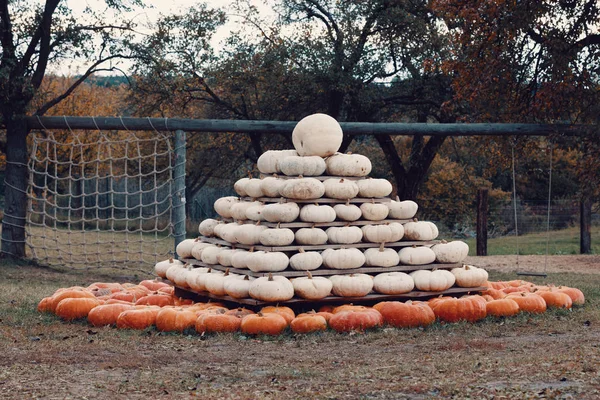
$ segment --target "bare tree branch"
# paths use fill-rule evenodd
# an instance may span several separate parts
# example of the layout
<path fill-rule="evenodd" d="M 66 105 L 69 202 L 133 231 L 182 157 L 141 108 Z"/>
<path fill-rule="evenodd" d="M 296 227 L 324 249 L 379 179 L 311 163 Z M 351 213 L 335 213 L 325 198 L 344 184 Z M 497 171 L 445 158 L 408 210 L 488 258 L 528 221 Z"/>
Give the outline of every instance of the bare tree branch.
<path fill-rule="evenodd" d="M 51 49 L 50 43 L 51 35 L 51 30 L 53 15 L 60 1 L 61 0 L 47 0 L 38 30 L 32 39 L 31 45 L 38 34 L 39 30 L 39 39 L 40 47 L 37 67 L 36 68 L 31 81 L 34 88 L 38 89 L 42 83 L 46 70 Z M 23 68 L 26 65 L 22 65 Z"/>

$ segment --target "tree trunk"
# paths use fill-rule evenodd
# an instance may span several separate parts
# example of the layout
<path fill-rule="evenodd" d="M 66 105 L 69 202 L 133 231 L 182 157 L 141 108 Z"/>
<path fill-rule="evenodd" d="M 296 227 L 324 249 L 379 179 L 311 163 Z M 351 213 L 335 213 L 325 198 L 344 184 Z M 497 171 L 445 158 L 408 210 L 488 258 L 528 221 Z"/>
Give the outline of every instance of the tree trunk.
<path fill-rule="evenodd" d="M 6 121 L 7 139 L 6 151 L 5 198 L 4 216 L 2 223 L 2 236 L 1 251 L 3 257 L 10 256 L 17 258 L 25 258 L 25 228 L 27 205 L 28 167 L 28 155 L 26 139 L 29 132 L 25 119 L 11 119 Z"/>

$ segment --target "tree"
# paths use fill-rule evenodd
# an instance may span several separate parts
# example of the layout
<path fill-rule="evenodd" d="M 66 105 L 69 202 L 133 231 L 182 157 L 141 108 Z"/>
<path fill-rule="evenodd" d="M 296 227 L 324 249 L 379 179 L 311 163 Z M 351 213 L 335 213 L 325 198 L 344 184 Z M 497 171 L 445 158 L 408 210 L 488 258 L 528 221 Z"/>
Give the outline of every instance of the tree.
<path fill-rule="evenodd" d="M 468 122 L 500 122 L 577 123 L 598 124 L 598 108 L 600 93 L 600 4 L 595 0 L 579 0 L 573 1 L 555 0 L 542 2 L 533 0 L 510 2 L 491 0 L 456 1 L 452 0 L 433 0 L 432 7 L 444 21 L 450 32 L 454 56 L 440 63 L 439 67 L 453 77 L 452 84 L 454 96 L 447 106 Z M 581 197 L 600 196 L 598 185 L 600 178 L 597 171 L 598 130 L 583 138 L 565 138 L 555 135 L 549 139 L 556 150 L 555 158 L 575 150 L 579 153 L 575 167 Z M 501 154 L 511 155 L 511 146 L 527 155 L 539 153 L 537 139 L 506 141 Z M 483 144 L 486 149 L 495 146 L 487 139 Z"/>
<path fill-rule="evenodd" d="M 113 62 L 131 55 L 123 50 L 122 44 L 128 40 L 134 26 L 130 21 L 114 22 L 87 7 L 84 18 L 74 16 L 67 4 L 58 0 L 47 0 L 43 2 L 0 0 L 0 41 L 1 45 L 0 64 L 0 121 L 6 130 L 7 141 L 2 150 L 6 153 L 5 205 L 2 234 L 2 256 L 25 257 L 26 192 L 28 179 L 27 170 L 28 157 L 26 140 L 29 132 L 23 116 L 29 114 L 42 115 L 69 96 L 79 85 L 96 72 L 119 69 Z M 72 85 L 59 95 L 47 101 L 36 109 L 32 109 L 32 100 L 40 88 L 49 67 L 71 59 L 87 60 L 89 64 L 86 70 Z M 141 4 L 143 0 L 105 0 L 107 14 L 119 14 Z"/>

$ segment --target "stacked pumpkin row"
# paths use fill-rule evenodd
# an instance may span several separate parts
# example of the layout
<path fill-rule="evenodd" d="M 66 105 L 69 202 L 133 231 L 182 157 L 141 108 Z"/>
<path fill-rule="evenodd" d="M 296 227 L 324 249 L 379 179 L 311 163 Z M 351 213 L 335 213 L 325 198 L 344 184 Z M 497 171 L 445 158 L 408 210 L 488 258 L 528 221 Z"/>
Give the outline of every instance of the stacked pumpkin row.
<path fill-rule="evenodd" d="M 386 268 L 401 265 L 424 265 L 434 263 L 454 264 L 463 261 L 468 253 L 468 246 L 464 242 L 454 241 L 449 243 L 443 242 L 430 246 L 403 247 L 398 251 L 393 248 L 385 247 L 385 243 L 381 243 L 378 248 L 358 249 L 354 247 L 328 248 L 322 251 L 311 250 L 306 252 L 302 246 L 298 251 L 255 251 L 252 247 L 248 250 L 208 243 L 200 239 L 194 240 L 190 239 L 181 243 L 177 248 L 177 254 L 182 259 L 195 259 L 209 266 L 217 265 L 223 267 L 249 270 L 253 272 L 278 272 L 290 269 L 298 271 L 316 270 L 322 267 L 334 270 L 342 270 L 355 269 L 363 267 L 381 267 Z"/>
<path fill-rule="evenodd" d="M 115 283 L 95 283 L 86 288 L 78 287 L 59 289 L 52 296 L 42 299 L 38 306 L 38 311 L 53 313 L 68 321 L 86 318 L 92 326 L 113 326 L 130 329 L 144 329 L 154 326 L 160 331 L 182 331 L 193 328 L 200 334 L 216 332 L 242 332 L 248 334 L 281 334 L 289 327 L 294 333 L 305 333 L 325 330 L 329 327 L 337 332 L 359 331 L 384 325 L 401 328 L 424 327 L 438 320 L 451 323 L 462 321 L 475 322 L 488 316 L 507 317 L 521 312 L 540 313 L 551 307 L 566 308 L 585 303 L 584 293 L 575 288 L 539 287 L 538 293 L 526 292 L 512 292 L 502 298 L 494 299 L 489 294 L 464 296 L 460 298 L 444 297 L 434 298 L 426 302 L 381 302 L 372 307 L 350 305 L 322 307 L 318 312 L 304 313 L 296 316 L 293 310 L 287 307 L 265 307 L 258 313 L 242 308 L 228 309 L 219 303 L 193 303 L 175 298 L 161 282 L 145 281 L 137 285 L 122 285 Z M 501 282 L 502 290 L 526 286 L 532 289 L 535 285 L 522 281 Z M 131 301 L 109 298 L 116 293 L 125 293 L 134 295 Z M 151 292 L 147 295 L 139 287 L 147 289 Z"/>
<path fill-rule="evenodd" d="M 343 297 L 363 297 L 373 292 L 389 295 L 397 295 L 409 293 L 415 289 L 430 292 L 442 292 L 455 285 L 465 288 L 479 287 L 487 281 L 487 271 L 476 267 L 466 266 L 449 270 L 418 270 L 408 274 L 401 272 L 388 272 L 375 275 L 361 274 L 335 275 L 328 277 L 314 277 L 307 270 L 307 276 L 290 279 L 283 276 L 274 276 L 270 274 L 266 277 L 254 278 L 249 276 L 218 271 L 205 267 L 196 268 L 174 260 L 157 263 L 155 271 L 158 275 L 170 280 L 177 286 L 199 293 L 207 292 L 216 296 L 229 296 L 235 299 L 253 298 L 260 301 L 271 302 L 287 301 L 295 297 L 310 300 L 319 300 L 333 295 Z"/>

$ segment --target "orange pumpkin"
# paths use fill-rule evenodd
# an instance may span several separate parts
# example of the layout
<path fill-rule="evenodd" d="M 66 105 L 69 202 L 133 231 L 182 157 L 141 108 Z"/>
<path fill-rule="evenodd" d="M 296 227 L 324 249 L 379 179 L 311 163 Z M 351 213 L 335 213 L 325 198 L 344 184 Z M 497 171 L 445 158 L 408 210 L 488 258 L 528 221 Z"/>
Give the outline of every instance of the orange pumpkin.
<path fill-rule="evenodd" d="M 204 313 L 198 317 L 195 323 L 195 328 L 198 333 L 238 332 L 240 329 L 242 318 L 231 314 L 218 314 Z"/>
<path fill-rule="evenodd" d="M 100 305 L 100 301 L 95 298 L 87 298 L 66 298 L 60 301 L 56 307 L 55 314 L 61 318 L 68 321 L 78 319 L 85 318 L 93 308 Z"/>
<path fill-rule="evenodd" d="M 491 296 L 493 300 L 494 299 L 501 299 L 505 297 L 506 297 L 506 293 L 504 291 L 497 289 L 489 288 L 488 290 L 480 292 L 482 296 L 487 295 Z"/>
<path fill-rule="evenodd" d="M 486 303 L 486 314 L 498 317 L 507 317 L 515 315 L 519 313 L 519 307 L 518 303 L 513 300 L 509 298 L 499 299 L 490 301 Z"/>
<path fill-rule="evenodd" d="M 428 303 L 407 301 L 406 303 L 395 301 L 377 303 L 373 308 L 379 311 L 383 318 L 384 323 L 395 327 L 402 328 L 424 327 L 432 324 L 435 320 L 435 315 Z"/>
<path fill-rule="evenodd" d="M 572 306 L 572 301 L 568 294 L 562 292 L 556 291 L 537 291 L 536 293 L 544 299 L 546 303 L 547 307 L 563 308 L 570 309 Z"/>
<path fill-rule="evenodd" d="M 508 287 L 501 290 L 501 291 L 506 294 L 517 292 L 530 292 L 530 286 L 510 286 Z"/>
<path fill-rule="evenodd" d="M 318 312 L 324 312 L 333 313 L 333 311 L 335 308 L 335 306 L 331 305 L 324 305 L 319 308 Z"/>
<path fill-rule="evenodd" d="M 63 290 L 59 290 L 53 295 L 49 301 L 48 308 L 49 311 L 55 313 L 57 305 L 63 300 L 69 298 L 87 298 L 96 299 L 93 293 L 84 288 L 80 288 L 66 288 Z"/>
<path fill-rule="evenodd" d="M 537 313 L 542 313 L 546 311 L 546 303 L 544 299 L 540 296 L 538 294 L 532 293 L 519 292 L 508 295 L 506 298 L 514 301 L 518 304 L 520 311 L 524 312 Z"/>
<path fill-rule="evenodd" d="M 38 304 L 37 309 L 38 312 L 51 312 L 51 301 L 52 297 L 51 296 L 42 298 Z"/>
<path fill-rule="evenodd" d="M 240 328 L 243 333 L 250 334 L 256 334 L 279 335 L 288 327 L 288 323 L 282 314 L 273 312 L 265 313 L 260 312 L 258 313 L 245 316 L 241 321 Z"/>
<path fill-rule="evenodd" d="M 359 305 L 348 304 L 335 307 L 330 313 L 334 314 L 345 311 L 361 311 L 369 309 L 370 307 L 363 306 Z"/>
<path fill-rule="evenodd" d="M 170 305 L 174 305 L 175 301 L 174 297 L 170 295 L 164 294 L 150 294 L 152 295 L 145 296 L 136 301 L 134 305 L 153 305 L 157 306 L 162 307 Z"/>
<path fill-rule="evenodd" d="M 583 305 L 585 302 L 585 297 L 582 291 L 576 288 L 569 287 L 563 286 L 559 286 L 557 290 L 560 292 L 567 294 L 571 299 L 573 305 Z"/>
<path fill-rule="evenodd" d="M 162 282 L 157 279 L 153 280 L 144 280 L 139 283 L 140 286 L 143 286 L 147 288 L 152 291 L 157 291 L 162 288 L 167 288 L 171 286 L 166 283 Z"/>
<path fill-rule="evenodd" d="M 285 319 L 288 326 L 291 322 L 296 316 L 294 312 L 291 308 L 283 306 L 266 306 L 261 309 L 260 312 L 264 314 L 273 313 L 279 314 L 280 315 Z"/>
<path fill-rule="evenodd" d="M 383 317 L 375 308 L 367 308 L 363 310 L 351 310 L 341 311 L 333 314 L 329 321 L 329 326 L 338 332 L 363 331 L 366 329 L 377 327 L 383 325 Z"/>
<path fill-rule="evenodd" d="M 308 333 L 320 331 L 325 331 L 327 328 L 327 323 L 326 319 L 322 315 L 316 314 L 304 314 L 299 316 L 295 318 L 291 321 L 290 326 L 291 330 L 295 333 Z"/>
<path fill-rule="evenodd" d="M 313 310 L 311 311 L 297 315 L 297 317 L 312 315 L 319 315 L 323 317 L 328 322 L 332 315 L 334 315 L 330 312 L 322 311 L 317 312 Z"/>
<path fill-rule="evenodd" d="M 133 309 L 133 305 L 129 304 L 104 304 L 106 305 L 101 305 L 94 308 L 90 311 L 87 317 L 89 323 L 92 325 L 97 327 L 111 325 L 115 325 L 117 321 L 119 315 L 124 311 L 128 310 Z"/>
<path fill-rule="evenodd" d="M 255 312 L 249 309 L 238 307 L 239 308 L 229 310 L 224 313 L 228 315 L 233 315 L 241 319 L 242 318 L 247 315 L 254 314 L 255 314 Z"/>
<path fill-rule="evenodd" d="M 475 322 L 475 321 L 486 318 L 486 301 L 480 296 L 475 295 L 471 296 L 466 296 L 458 299 L 454 298 L 439 299 L 433 306 L 432 308 L 436 317 L 443 321 L 451 323 L 461 321 Z"/>
<path fill-rule="evenodd" d="M 143 330 L 155 324 L 157 315 L 161 308 L 156 306 L 135 306 L 135 308 L 124 311 L 117 317 L 117 327 L 119 328 Z"/>
<path fill-rule="evenodd" d="M 187 308 L 177 307 L 164 307 L 157 313 L 155 323 L 156 327 L 159 331 L 170 332 L 176 331 L 181 332 L 189 328 L 194 327 L 197 318 L 197 314 Z"/>

